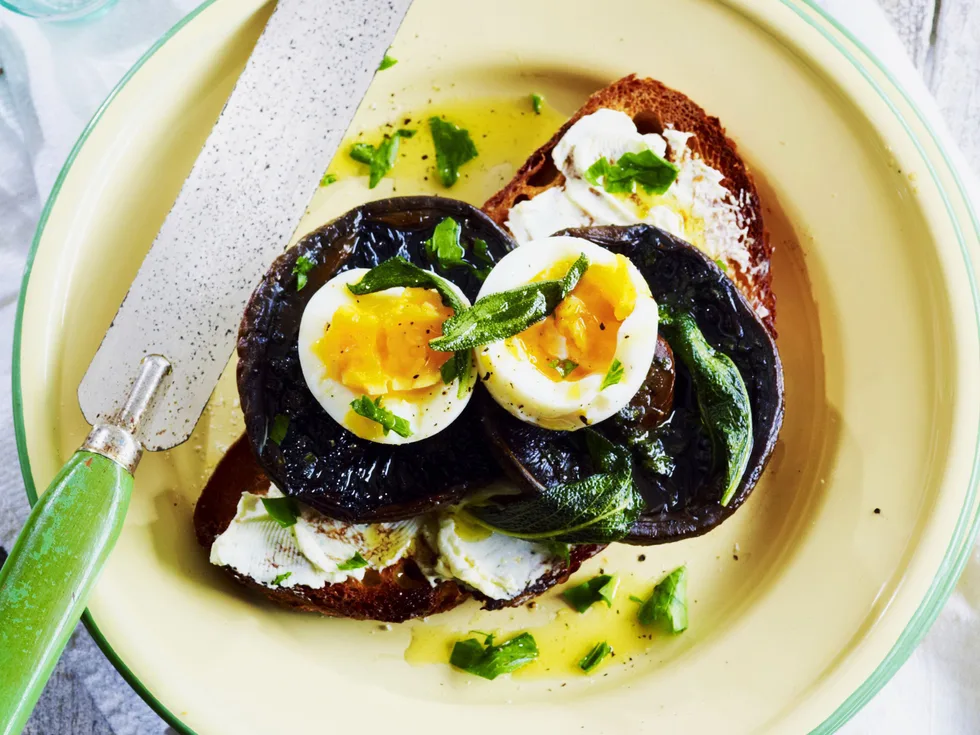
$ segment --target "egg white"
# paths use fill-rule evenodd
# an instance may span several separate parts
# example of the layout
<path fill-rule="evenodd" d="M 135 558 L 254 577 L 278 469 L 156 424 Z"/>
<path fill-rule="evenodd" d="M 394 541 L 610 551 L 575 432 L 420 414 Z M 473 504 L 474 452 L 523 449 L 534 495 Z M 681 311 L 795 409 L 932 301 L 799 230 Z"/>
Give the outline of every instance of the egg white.
<path fill-rule="evenodd" d="M 593 374 L 578 380 L 553 381 L 534 366 L 530 359 L 522 359 L 504 339 L 476 349 L 478 367 L 485 386 L 498 403 L 520 420 L 553 430 L 577 430 L 609 418 L 623 408 L 639 390 L 650 368 L 657 342 L 658 308 L 647 283 L 636 267 L 630 261 L 627 272 L 637 294 L 635 309 L 620 326 L 614 358 L 623 365 L 623 380 L 600 391 L 605 375 Z M 507 254 L 489 274 L 478 297 L 523 286 L 556 262 L 574 259 L 584 253 L 592 264 L 616 264 L 616 255 L 589 241 L 569 236 L 554 236 L 528 243 Z"/>
<path fill-rule="evenodd" d="M 349 430 L 354 430 L 347 422 L 351 402 L 364 395 L 328 377 L 324 363 L 313 351 L 313 345 L 323 337 L 336 312 L 341 306 L 354 304 L 356 299 L 346 286 L 359 282 L 369 270 L 361 268 L 349 270 L 337 275 L 321 287 L 307 304 L 302 317 L 298 339 L 299 357 L 304 378 L 313 396 L 333 419 Z M 472 383 L 462 397 L 458 396 L 459 382 L 446 385 L 440 381 L 429 388 L 413 392 L 413 402 L 391 395 L 382 397 L 382 406 L 408 422 L 413 433 L 404 438 L 392 430 L 383 436 L 363 437 L 381 444 L 408 444 L 431 437 L 448 426 L 461 414 L 472 394 Z M 443 279 L 466 307 L 471 304 L 460 289 L 447 280 Z M 405 289 L 395 288 L 385 291 L 396 296 Z"/>

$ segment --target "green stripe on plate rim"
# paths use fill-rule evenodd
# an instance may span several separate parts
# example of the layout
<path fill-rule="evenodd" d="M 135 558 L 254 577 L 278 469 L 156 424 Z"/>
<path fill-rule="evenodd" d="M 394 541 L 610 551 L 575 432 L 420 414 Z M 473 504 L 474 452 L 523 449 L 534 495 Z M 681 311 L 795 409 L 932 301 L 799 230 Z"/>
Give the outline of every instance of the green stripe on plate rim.
<path fill-rule="evenodd" d="M 979 443 L 975 450 L 973 467 L 966 501 L 939 569 L 926 595 L 891 650 L 863 684 L 813 731 L 811 735 L 829 735 L 845 724 L 891 679 L 925 635 L 949 597 L 968 559 L 980 525 L 980 507 L 974 509 L 980 472 L 980 447 Z M 966 267 L 980 335 L 980 299 L 970 257 L 954 210 L 933 166 L 904 116 L 856 56 L 827 28 L 815 22 L 814 15 L 821 19 L 857 49 L 884 75 L 913 111 L 933 140 L 953 178 L 968 210 L 974 228 L 980 237 L 980 221 L 960 176 L 935 130 L 889 69 L 860 41 L 813 0 L 779 0 L 828 41 L 853 65 L 888 106 L 903 126 L 919 152 L 936 184 L 957 234 L 957 238 Z M 44 229 L 64 181 L 82 147 L 112 101 L 150 58 L 183 28 L 217 1 L 205 0 L 202 4 L 176 24 L 141 57 L 119 82 L 93 116 L 73 147 L 55 182 L 43 210 L 26 262 L 14 325 L 12 366 L 12 392 L 15 435 L 19 461 L 29 502 L 34 506 L 38 497 L 31 470 L 24 425 L 20 367 L 21 340 L 27 289 L 34 261 Z M 105 655 L 135 691 L 169 725 L 184 735 L 197 735 L 149 691 L 114 650 L 87 610 L 81 619 Z"/>

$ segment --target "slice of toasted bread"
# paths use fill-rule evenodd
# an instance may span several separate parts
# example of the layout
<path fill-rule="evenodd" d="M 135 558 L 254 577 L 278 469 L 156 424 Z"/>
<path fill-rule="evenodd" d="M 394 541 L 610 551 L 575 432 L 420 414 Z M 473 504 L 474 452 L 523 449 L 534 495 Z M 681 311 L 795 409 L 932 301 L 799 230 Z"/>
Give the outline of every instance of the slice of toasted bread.
<path fill-rule="evenodd" d="M 472 596 L 482 601 L 487 609 L 517 606 L 563 582 L 585 561 L 603 548 L 598 546 L 579 546 L 574 548 L 568 564 L 557 564 L 512 600 L 493 600 L 452 581 L 429 583 L 415 558 L 407 557 L 379 572 L 371 569 L 361 581 L 354 579 L 317 588 L 301 585 L 286 587 L 270 587 L 260 584 L 228 567 L 223 568 L 237 581 L 260 592 L 271 601 L 284 606 L 330 616 L 391 622 L 401 622 L 450 610 Z M 198 501 L 193 518 L 199 543 L 209 550 L 214 541 L 230 524 L 235 516 L 241 495 L 246 492 L 263 495 L 271 483 L 256 461 L 247 440 L 244 436 L 236 442 L 222 459 Z M 415 555 L 432 555 L 432 551 L 423 545 Z"/>
<path fill-rule="evenodd" d="M 687 146 L 706 163 L 725 175 L 722 185 L 730 191 L 738 205 L 740 220 L 748 231 L 749 268 L 744 269 L 735 262 L 727 262 L 728 272 L 771 331 L 775 335 L 775 298 L 771 289 L 770 263 L 772 248 L 763 222 L 762 209 L 754 183 L 732 140 L 728 138 L 718 119 L 709 115 L 687 96 L 652 79 L 641 79 L 632 74 L 594 93 L 585 103 L 548 142 L 532 154 L 508 184 L 485 203 L 483 210 L 501 226 L 506 227 L 510 209 L 517 203 L 534 197 L 550 188 L 563 185 L 565 178 L 552 162 L 551 151 L 573 124 L 582 117 L 603 108 L 621 111 L 632 117 L 640 133 L 659 133 L 668 128 L 692 134 Z"/>

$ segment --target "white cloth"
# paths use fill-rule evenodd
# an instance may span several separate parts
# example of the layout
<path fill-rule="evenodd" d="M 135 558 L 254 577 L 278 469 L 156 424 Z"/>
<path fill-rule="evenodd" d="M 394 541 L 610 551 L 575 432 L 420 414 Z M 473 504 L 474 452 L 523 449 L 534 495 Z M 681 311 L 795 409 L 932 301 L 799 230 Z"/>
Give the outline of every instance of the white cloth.
<path fill-rule="evenodd" d="M 58 25 L 45 25 L 0 11 L 0 291 L 0 453 L 9 459 L 0 465 L 0 544 L 9 548 L 28 511 L 22 483 L 16 464 L 9 393 L 12 326 L 23 264 L 41 208 L 66 157 L 82 129 L 115 83 L 153 42 L 197 4 L 199 0 L 122 0 L 97 21 Z M 849 734 L 913 734 L 980 733 L 980 709 L 976 705 L 980 682 L 980 660 L 974 645 L 980 637 L 980 554 L 975 554 L 958 588 L 930 634 L 897 676 L 843 731 Z M 165 732 L 165 726 L 125 683 L 102 656 L 85 631 L 80 628 L 58 669 L 68 676 L 53 678 L 42 704 L 98 709 L 85 733 L 147 734 Z M 880 8 L 871 0 L 819 0 L 891 67 L 938 127 L 943 127 L 936 107 Z M 92 702 L 82 703 L 57 694 L 72 677 L 82 682 Z M 42 729 L 36 717 L 32 732 L 54 732 Z"/>

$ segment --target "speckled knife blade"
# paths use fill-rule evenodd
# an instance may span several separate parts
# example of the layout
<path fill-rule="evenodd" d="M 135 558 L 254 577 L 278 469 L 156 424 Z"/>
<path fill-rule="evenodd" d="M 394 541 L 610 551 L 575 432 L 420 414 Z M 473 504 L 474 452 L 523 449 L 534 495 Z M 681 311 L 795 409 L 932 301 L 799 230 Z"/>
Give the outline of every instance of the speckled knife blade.
<path fill-rule="evenodd" d="M 284 249 L 344 134 L 412 0 L 279 0 L 240 78 L 79 386 L 79 401 L 86 419 L 93 425 L 109 420 L 123 403 L 145 355 L 162 354 L 174 368 L 138 434 L 146 449 L 167 449 L 186 440 L 194 428 L 234 347 L 238 325 L 249 295 L 273 259 Z"/>

